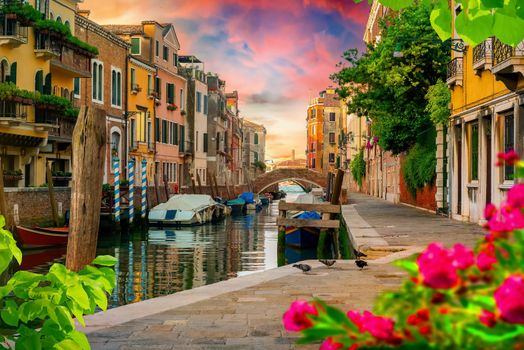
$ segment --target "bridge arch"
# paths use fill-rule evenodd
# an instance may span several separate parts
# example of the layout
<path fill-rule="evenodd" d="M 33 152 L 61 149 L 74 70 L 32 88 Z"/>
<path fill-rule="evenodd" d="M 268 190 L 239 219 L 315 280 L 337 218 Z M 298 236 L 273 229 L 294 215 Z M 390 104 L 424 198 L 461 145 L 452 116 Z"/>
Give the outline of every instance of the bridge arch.
<path fill-rule="evenodd" d="M 278 169 L 259 175 L 254 182 L 254 191 L 258 193 L 262 192 L 269 187 L 284 181 L 292 181 L 296 183 L 302 182 L 311 184 L 323 188 L 327 187 L 327 178 L 322 174 L 318 172 L 307 169 Z"/>

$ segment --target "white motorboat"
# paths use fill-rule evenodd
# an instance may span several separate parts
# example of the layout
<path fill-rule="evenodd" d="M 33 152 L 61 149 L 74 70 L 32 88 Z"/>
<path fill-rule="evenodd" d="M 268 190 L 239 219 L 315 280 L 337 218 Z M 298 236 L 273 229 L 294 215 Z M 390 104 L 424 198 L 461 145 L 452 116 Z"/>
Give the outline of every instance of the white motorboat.
<path fill-rule="evenodd" d="M 158 205 L 150 210 L 148 219 L 151 226 L 191 226 L 204 224 L 210 222 L 215 218 L 223 217 L 218 203 L 213 200 L 211 196 L 200 194 L 183 194 L 173 196 L 166 202 Z"/>

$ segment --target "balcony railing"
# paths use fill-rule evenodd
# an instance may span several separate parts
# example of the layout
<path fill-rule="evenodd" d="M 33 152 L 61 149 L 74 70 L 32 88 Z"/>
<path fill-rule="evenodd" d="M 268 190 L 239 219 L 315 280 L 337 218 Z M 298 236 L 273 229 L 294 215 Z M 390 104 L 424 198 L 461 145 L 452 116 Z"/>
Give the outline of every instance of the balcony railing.
<path fill-rule="evenodd" d="M 63 112 L 41 107 L 43 106 L 35 106 L 35 119 L 36 123 L 48 124 L 54 126 L 54 127 L 49 133 L 50 136 L 54 136 L 66 140 L 71 140 L 74 128 L 76 123 L 76 119 L 67 118 L 63 116 Z"/>
<path fill-rule="evenodd" d="M 44 33 L 38 32 L 34 34 L 36 34 L 35 48 L 35 53 L 38 58 L 43 58 L 48 59 L 53 58 L 60 57 L 62 50 L 62 46 L 60 43 L 60 41 L 53 37 L 48 33 Z"/>
<path fill-rule="evenodd" d="M 14 101 L 9 101 L 3 100 L 5 101 L 0 101 L 0 118 L 10 119 L 14 121 L 25 121 L 27 118 L 27 110 L 28 106 L 18 102 Z"/>
<path fill-rule="evenodd" d="M 185 141 L 184 143 L 180 143 L 179 146 L 179 152 L 181 156 L 192 156 L 194 153 L 193 142 L 189 141 Z"/>
<path fill-rule="evenodd" d="M 463 58 L 461 57 L 456 57 L 448 63 L 447 72 L 447 84 L 450 85 L 458 85 L 462 86 L 463 74 Z"/>
<path fill-rule="evenodd" d="M 476 70 L 491 69 L 493 60 L 493 46 L 494 38 L 489 38 L 484 41 L 478 45 L 473 48 L 473 68 Z"/>
<path fill-rule="evenodd" d="M 15 19 L 9 19 L 7 15 L 0 15 L 0 45 L 10 45 L 16 47 L 22 44 L 26 44 L 28 39 L 28 27 L 22 26 L 21 27 L 20 22 Z"/>
<path fill-rule="evenodd" d="M 510 46 L 503 43 L 495 37 L 493 47 L 493 62 L 492 73 L 495 74 L 497 80 L 502 81 L 508 89 L 512 90 L 516 89 L 520 78 L 524 69 L 524 41 L 521 42 L 515 47 Z"/>
<path fill-rule="evenodd" d="M 59 56 L 52 59 L 51 64 L 56 68 L 67 71 L 77 77 L 91 78 L 91 69 L 90 58 L 71 49 L 65 47 L 60 51 L 57 46 L 57 52 L 59 52 Z"/>

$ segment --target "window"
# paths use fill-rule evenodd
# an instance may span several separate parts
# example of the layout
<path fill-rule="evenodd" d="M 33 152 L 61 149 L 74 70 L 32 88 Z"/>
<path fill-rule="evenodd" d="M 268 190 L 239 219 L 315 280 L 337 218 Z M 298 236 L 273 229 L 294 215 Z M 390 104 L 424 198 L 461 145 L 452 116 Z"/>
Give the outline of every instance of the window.
<path fill-rule="evenodd" d="M 196 95 L 196 110 L 197 112 L 201 112 L 201 98 L 202 96 L 201 92 L 197 92 Z"/>
<path fill-rule="evenodd" d="M 185 127 L 184 125 L 180 125 L 180 129 L 179 136 L 180 136 L 179 141 L 179 150 L 182 152 L 186 151 L 185 150 Z"/>
<path fill-rule="evenodd" d="M 312 109 L 311 112 L 311 117 L 314 118 L 316 117 L 316 109 Z"/>
<path fill-rule="evenodd" d="M 75 77 L 74 80 L 74 91 L 73 89 L 74 97 L 76 98 L 80 98 L 80 79 L 79 77 Z"/>
<path fill-rule="evenodd" d="M 156 97 L 159 99 L 161 98 L 161 85 L 162 83 L 160 78 L 156 77 L 155 78 L 155 91 L 157 95 Z"/>
<path fill-rule="evenodd" d="M 177 145 L 179 144 L 178 127 L 178 124 L 176 123 L 174 123 L 173 131 L 174 133 L 174 144 Z"/>
<path fill-rule="evenodd" d="M 335 120 L 335 114 L 336 116 L 335 112 L 330 112 L 329 115 L 329 120 L 330 122 L 334 122 Z"/>
<path fill-rule="evenodd" d="M 0 64 L 0 83 L 4 83 L 9 81 L 9 65 L 7 61 L 8 60 L 2 60 Z"/>
<path fill-rule="evenodd" d="M 57 22 L 61 24 L 62 22 L 62 20 L 60 16 L 57 16 L 56 21 Z"/>
<path fill-rule="evenodd" d="M 70 22 L 66 20 L 65 23 L 64 23 L 67 28 L 70 29 Z"/>
<path fill-rule="evenodd" d="M 167 144 L 167 135 L 168 127 L 167 122 L 166 120 L 162 120 L 162 140 L 161 142 L 165 144 L 166 142 Z"/>
<path fill-rule="evenodd" d="M 42 93 L 44 92 L 43 85 L 44 87 L 43 78 L 43 71 L 40 70 L 36 72 L 35 79 L 35 92 L 39 92 Z"/>
<path fill-rule="evenodd" d="M 112 76 L 112 88 L 111 103 L 113 107 L 121 107 L 122 85 L 121 72 L 120 70 L 112 69 L 111 78 Z M 133 73 L 133 69 L 131 69 L 132 74 Z M 133 74 L 130 75 L 133 77 Z"/>
<path fill-rule="evenodd" d="M 160 41 L 156 40 L 155 45 L 155 56 L 158 57 L 159 57 L 159 42 Z"/>
<path fill-rule="evenodd" d="M 206 95 L 204 95 L 204 114 L 207 115 L 208 113 L 208 96 Z"/>
<path fill-rule="evenodd" d="M 112 155 L 116 157 L 120 158 L 120 133 L 116 131 L 113 131 L 111 135 L 111 143 Z"/>
<path fill-rule="evenodd" d="M 205 133 L 203 135 L 203 152 L 208 152 L 208 135 L 209 134 Z"/>
<path fill-rule="evenodd" d="M 184 109 L 184 90 L 182 89 L 180 89 L 180 101 L 179 105 L 181 111 L 182 110 Z"/>
<path fill-rule="evenodd" d="M 103 64 L 100 62 L 95 60 L 92 64 L 92 100 L 96 102 L 103 103 Z"/>
<path fill-rule="evenodd" d="M 169 104 L 174 104 L 175 100 L 175 88 L 174 84 L 167 83 L 166 86 L 166 94 L 167 94 L 166 98 L 166 102 Z"/>
<path fill-rule="evenodd" d="M 148 74 L 148 96 L 149 96 L 153 95 L 152 76 L 153 75 Z"/>
<path fill-rule="evenodd" d="M 258 152 L 254 152 L 254 162 L 258 162 L 259 158 Z"/>
<path fill-rule="evenodd" d="M 218 131 L 216 139 L 216 149 L 217 151 L 220 150 L 220 134 Z"/>
<path fill-rule="evenodd" d="M 136 72 L 135 68 L 131 68 L 130 71 L 130 83 L 131 91 L 137 91 L 136 76 Z"/>
<path fill-rule="evenodd" d="M 329 143 L 335 143 L 335 134 L 334 132 L 330 132 L 329 135 Z"/>
<path fill-rule="evenodd" d="M 335 161 L 335 154 L 333 153 L 329 153 L 329 163 L 334 163 Z"/>
<path fill-rule="evenodd" d="M 312 168 L 316 168 L 316 160 L 314 157 L 312 160 Z"/>
<path fill-rule="evenodd" d="M 504 153 L 514 149 L 514 116 L 512 114 L 504 116 Z M 514 166 L 505 164 L 504 169 L 504 180 L 514 180 Z"/>
<path fill-rule="evenodd" d="M 164 61 L 168 62 L 169 52 L 169 48 L 165 46 L 163 46 L 163 57 Z"/>
<path fill-rule="evenodd" d="M 160 142 L 160 119 L 156 118 L 155 119 L 154 123 L 155 125 L 155 131 L 154 129 L 155 137 L 155 142 Z"/>
<path fill-rule="evenodd" d="M 199 133 L 200 132 L 196 131 L 196 136 L 195 141 L 196 139 L 195 147 L 195 151 L 198 151 L 199 141 Z"/>
<path fill-rule="evenodd" d="M 178 55 L 175 53 L 173 53 L 173 65 L 176 66 L 178 65 Z"/>
<path fill-rule="evenodd" d="M 254 144 L 258 144 L 259 142 L 258 134 L 256 133 L 254 133 Z"/>
<path fill-rule="evenodd" d="M 130 136 L 129 138 L 132 149 L 136 149 L 137 147 L 135 140 L 136 140 L 135 134 L 136 130 L 136 124 L 135 119 L 130 119 L 130 128 L 129 133 L 130 131 Z"/>
<path fill-rule="evenodd" d="M 15 62 L 14 61 L 11 65 L 9 72 L 9 76 L 8 78 L 10 82 L 16 85 L 17 81 L 17 63 Z"/>
<path fill-rule="evenodd" d="M 141 43 L 140 38 L 131 38 L 131 54 L 134 55 L 140 55 L 141 53 Z"/>
<path fill-rule="evenodd" d="M 478 180 L 478 172 L 479 150 L 479 133 L 478 124 L 477 122 L 470 125 L 470 180 L 475 181 L 473 180 Z"/>

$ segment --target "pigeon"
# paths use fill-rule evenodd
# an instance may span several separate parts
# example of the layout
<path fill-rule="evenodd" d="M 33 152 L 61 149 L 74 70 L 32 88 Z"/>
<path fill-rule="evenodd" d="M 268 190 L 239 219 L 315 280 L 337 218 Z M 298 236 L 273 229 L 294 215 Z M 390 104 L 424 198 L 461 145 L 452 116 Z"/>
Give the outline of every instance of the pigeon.
<path fill-rule="evenodd" d="M 294 264 L 293 267 L 295 267 L 301 270 L 305 273 L 309 272 L 312 269 L 310 265 L 304 264 Z"/>
<path fill-rule="evenodd" d="M 367 262 L 363 260 L 356 260 L 355 262 L 356 266 L 360 268 L 361 270 L 366 266 L 368 266 Z"/>
<path fill-rule="evenodd" d="M 329 267 L 333 266 L 336 262 L 336 260 L 320 259 L 319 258 L 319 262 L 320 262 L 328 267 Z"/>
<path fill-rule="evenodd" d="M 353 249 L 354 255 L 358 258 L 363 257 L 367 257 L 367 255 L 361 252 L 360 251 L 360 250 Z"/>

